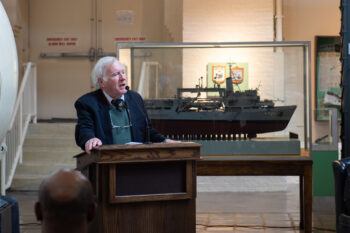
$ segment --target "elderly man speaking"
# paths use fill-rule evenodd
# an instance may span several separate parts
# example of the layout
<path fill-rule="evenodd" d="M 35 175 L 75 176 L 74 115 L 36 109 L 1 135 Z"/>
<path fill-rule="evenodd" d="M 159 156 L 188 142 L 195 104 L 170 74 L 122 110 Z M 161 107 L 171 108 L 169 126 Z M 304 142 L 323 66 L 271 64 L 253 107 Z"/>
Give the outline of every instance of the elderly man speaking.
<path fill-rule="evenodd" d="M 132 142 L 138 142 L 142 143 L 149 140 L 152 142 L 174 142 L 173 140 L 167 139 L 150 126 L 150 124 L 142 97 L 137 93 L 128 89 L 127 84 L 127 77 L 124 66 L 114 57 L 107 56 L 100 59 L 96 64 L 92 72 L 92 78 L 99 89 L 95 91 L 85 94 L 76 101 L 75 106 L 77 113 L 78 120 L 75 132 L 76 144 L 88 153 L 93 149 L 104 144 L 122 144 Z"/>

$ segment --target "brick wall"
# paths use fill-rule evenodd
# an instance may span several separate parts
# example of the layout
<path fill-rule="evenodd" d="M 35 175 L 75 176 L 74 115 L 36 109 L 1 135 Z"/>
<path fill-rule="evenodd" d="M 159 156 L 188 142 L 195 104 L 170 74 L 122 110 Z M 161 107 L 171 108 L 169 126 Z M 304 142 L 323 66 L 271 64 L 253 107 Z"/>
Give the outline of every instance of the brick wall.
<path fill-rule="evenodd" d="M 269 41 L 273 40 L 273 0 L 222 0 L 218 1 L 212 0 L 184 0 L 183 6 L 183 38 L 184 42 L 192 42 L 209 41 L 213 42 L 222 41 Z"/>
<path fill-rule="evenodd" d="M 273 16 L 274 12 L 273 5 L 273 0 L 224 0 L 220 1 L 206 0 L 202 1 L 196 0 L 184 0 L 184 8 L 183 19 L 184 23 L 183 38 L 183 42 L 223 42 L 246 41 L 272 41 L 274 36 L 273 29 Z M 207 77 L 206 68 L 207 63 L 241 62 L 249 64 L 249 82 L 252 88 L 258 87 L 255 80 L 259 79 L 254 73 L 258 73 L 260 78 L 263 76 L 271 76 L 271 60 L 267 61 L 264 53 L 256 50 L 236 49 L 204 49 L 198 50 L 184 50 L 184 60 L 183 58 L 184 70 L 183 83 L 185 87 L 190 86 L 194 86 L 200 76 Z"/>

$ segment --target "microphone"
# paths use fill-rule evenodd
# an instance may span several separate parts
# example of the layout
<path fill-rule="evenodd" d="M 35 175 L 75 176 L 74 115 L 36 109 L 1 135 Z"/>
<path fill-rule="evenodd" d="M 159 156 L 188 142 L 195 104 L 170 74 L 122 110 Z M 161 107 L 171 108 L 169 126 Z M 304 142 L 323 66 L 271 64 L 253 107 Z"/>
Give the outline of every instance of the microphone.
<path fill-rule="evenodd" d="M 143 143 L 147 144 L 151 144 L 150 137 L 150 131 L 149 120 L 147 114 L 145 116 L 146 129 L 145 127 L 145 142 Z"/>
<path fill-rule="evenodd" d="M 129 86 L 125 86 L 125 88 L 127 91 L 131 88 Z"/>

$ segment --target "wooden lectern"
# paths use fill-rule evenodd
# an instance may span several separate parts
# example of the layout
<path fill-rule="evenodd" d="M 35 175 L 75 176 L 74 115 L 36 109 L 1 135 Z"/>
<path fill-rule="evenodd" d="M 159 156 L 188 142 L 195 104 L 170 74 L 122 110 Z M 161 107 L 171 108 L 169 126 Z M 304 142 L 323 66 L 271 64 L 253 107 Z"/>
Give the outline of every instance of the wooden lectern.
<path fill-rule="evenodd" d="M 195 233 L 196 229 L 195 207 L 196 189 L 196 161 L 200 156 L 200 145 L 195 143 L 155 143 L 153 144 L 125 145 L 105 145 L 95 150 L 90 154 L 82 153 L 76 156 L 77 160 L 77 169 L 81 171 L 88 177 L 92 184 L 97 198 L 98 206 L 97 215 L 90 227 L 89 233 Z"/>

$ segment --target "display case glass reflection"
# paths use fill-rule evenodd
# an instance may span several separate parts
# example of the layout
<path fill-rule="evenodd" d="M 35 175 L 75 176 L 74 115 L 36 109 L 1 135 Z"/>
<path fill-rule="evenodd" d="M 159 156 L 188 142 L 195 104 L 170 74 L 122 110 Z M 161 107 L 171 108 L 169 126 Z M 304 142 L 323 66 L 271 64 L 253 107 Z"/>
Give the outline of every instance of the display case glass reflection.
<path fill-rule="evenodd" d="M 340 119 L 340 111 L 339 113 L 341 102 L 341 89 L 340 84 L 341 76 L 340 47 L 340 36 L 318 36 L 315 38 L 316 50 L 316 67 L 315 71 L 316 77 L 316 109 L 320 111 L 316 111 L 316 120 L 324 121 L 328 121 L 328 116 L 327 111 L 323 111 L 324 109 L 333 108 L 338 108 L 338 119 Z"/>
<path fill-rule="evenodd" d="M 154 126 L 161 127 L 157 130 L 166 135 L 175 134 L 181 139 L 185 138 L 190 140 L 199 137 L 206 140 L 224 140 L 272 138 L 289 138 L 291 134 L 297 136 L 303 144 L 309 144 L 310 140 L 309 113 L 309 61 L 304 60 L 308 57 L 310 42 L 249 42 L 245 43 L 176 43 L 126 43 L 118 44 L 118 53 L 120 60 L 130 68 L 131 89 L 138 91 L 144 98 L 147 110 Z M 149 93 L 157 93 L 156 98 Z"/>

